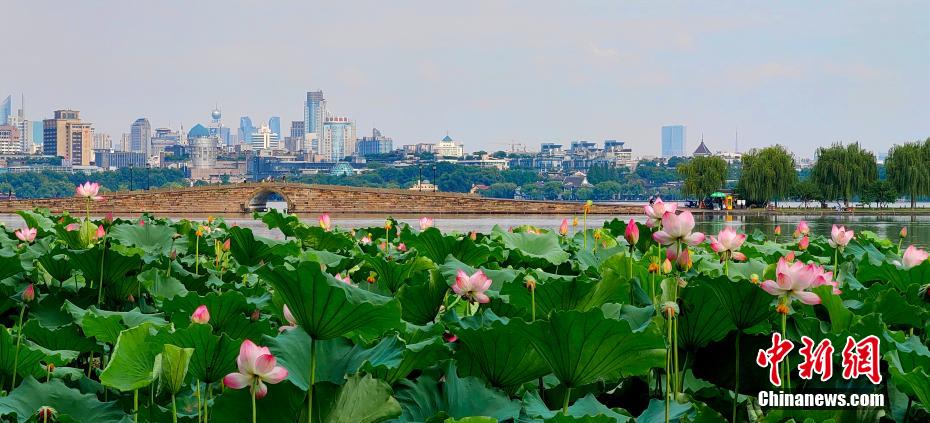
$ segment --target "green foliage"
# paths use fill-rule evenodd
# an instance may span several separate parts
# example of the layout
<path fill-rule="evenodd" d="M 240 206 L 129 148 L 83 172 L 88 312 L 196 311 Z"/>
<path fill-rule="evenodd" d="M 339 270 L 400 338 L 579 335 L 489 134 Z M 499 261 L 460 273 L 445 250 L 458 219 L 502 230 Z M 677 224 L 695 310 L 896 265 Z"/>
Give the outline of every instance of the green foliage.
<path fill-rule="evenodd" d="M 911 202 L 911 207 L 914 208 L 918 197 L 930 195 L 930 137 L 922 143 L 906 143 L 902 145 L 896 145 L 891 148 L 884 163 L 887 175 L 887 179 L 897 191 L 908 196 Z"/>
<path fill-rule="evenodd" d="M 682 194 L 695 196 L 699 201 L 709 197 L 712 193 L 724 187 L 728 169 L 726 161 L 720 157 L 712 156 L 693 157 L 688 163 L 682 163 L 678 165 L 678 173 L 683 179 L 682 190 Z"/>
<path fill-rule="evenodd" d="M 752 150 L 743 154 L 741 161 L 741 168 L 737 190 L 749 203 L 764 205 L 771 201 L 787 198 L 797 181 L 796 165 L 793 155 L 783 146 L 777 145 L 757 150 Z"/>
<path fill-rule="evenodd" d="M 861 195 L 867 186 L 878 178 L 877 166 L 874 154 L 861 148 L 857 142 L 847 145 L 835 144 L 830 147 L 818 148 L 816 162 L 811 172 L 811 180 L 823 194 L 827 200 L 841 201 L 847 206 L 856 196 Z"/>

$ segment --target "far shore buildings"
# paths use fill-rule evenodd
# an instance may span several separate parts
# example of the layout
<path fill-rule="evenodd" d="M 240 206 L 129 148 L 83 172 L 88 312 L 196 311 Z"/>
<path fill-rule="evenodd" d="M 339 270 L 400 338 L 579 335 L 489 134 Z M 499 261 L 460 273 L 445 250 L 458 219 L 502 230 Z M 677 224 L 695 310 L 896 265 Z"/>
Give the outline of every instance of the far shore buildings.
<path fill-rule="evenodd" d="M 53 119 L 44 119 L 43 124 L 43 154 L 62 157 L 74 166 L 89 166 L 93 160 L 93 130 L 90 123 L 82 122 L 79 115 L 79 111 L 71 110 L 55 110 Z"/>
<path fill-rule="evenodd" d="M 686 127 L 682 125 L 671 125 L 661 127 L 661 156 L 664 158 L 679 157 L 685 156 L 686 140 Z"/>

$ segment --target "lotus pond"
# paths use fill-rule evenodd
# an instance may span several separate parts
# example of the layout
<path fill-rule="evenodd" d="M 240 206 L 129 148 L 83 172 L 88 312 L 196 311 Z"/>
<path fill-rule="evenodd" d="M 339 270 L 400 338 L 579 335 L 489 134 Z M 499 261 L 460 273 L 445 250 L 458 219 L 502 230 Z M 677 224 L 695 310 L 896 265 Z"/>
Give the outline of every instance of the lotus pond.
<path fill-rule="evenodd" d="M 930 264 L 924 251 L 853 227 L 813 234 L 805 225 L 744 234 L 728 228 L 708 236 L 695 232 L 692 215 L 659 205 L 647 211 L 647 224 L 614 220 L 595 228 L 567 221 L 555 230 L 521 226 L 482 233 L 441 233 L 427 217 L 413 226 L 389 218 L 377 227 L 347 228 L 325 215 L 311 225 L 274 211 L 255 217 L 285 237 L 271 240 L 219 219 L 173 221 L 152 216 L 129 220 L 32 211 L 19 212 L 27 227 L 6 229 L 0 239 L 0 294 L 4 324 L 0 331 L 0 417 L 3 421 L 114 422 L 544 422 L 636 422 L 930 421 L 930 301 Z M 759 402 L 759 392 L 880 394 L 881 406 L 769 407 Z M 881 347 L 864 355 L 849 349 L 848 340 L 876 339 Z M 805 360 L 800 352 L 810 339 L 818 346 L 829 340 L 834 349 L 813 351 L 820 360 Z M 795 348 L 777 360 L 772 336 L 792 342 Z"/>

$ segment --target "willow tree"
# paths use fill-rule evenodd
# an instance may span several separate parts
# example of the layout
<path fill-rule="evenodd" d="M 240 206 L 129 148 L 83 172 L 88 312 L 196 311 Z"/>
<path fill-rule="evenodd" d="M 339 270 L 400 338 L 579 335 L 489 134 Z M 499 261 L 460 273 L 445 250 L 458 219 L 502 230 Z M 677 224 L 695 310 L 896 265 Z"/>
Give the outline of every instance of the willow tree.
<path fill-rule="evenodd" d="M 863 192 L 866 187 L 877 179 L 878 175 L 876 160 L 874 154 L 861 148 L 857 142 L 848 145 L 836 144 L 826 148 L 818 148 L 816 162 L 812 169 L 810 179 L 821 191 L 826 199 L 841 201 L 848 207 L 850 201 Z"/>
<path fill-rule="evenodd" d="M 922 143 L 908 143 L 901 145 L 896 145 L 891 148 L 885 162 L 887 178 L 899 192 L 907 195 L 911 202 L 911 208 L 915 208 L 918 196 L 930 194 L 930 139 Z"/>
<path fill-rule="evenodd" d="M 793 155 L 782 146 L 777 145 L 760 149 L 755 149 L 743 154 L 741 161 L 742 167 L 737 187 L 737 191 L 750 203 L 766 205 L 769 201 L 782 199 L 788 197 L 798 180 L 795 161 Z"/>
<path fill-rule="evenodd" d="M 679 175 L 683 178 L 682 193 L 685 195 L 694 195 L 701 201 L 710 196 L 713 192 L 722 187 L 725 183 L 728 170 L 727 162 L 722 158 L 714 156 L 702 156 L 700 157 L 695 157 L 688 162 L 679 164 L 677 168 Z"/>

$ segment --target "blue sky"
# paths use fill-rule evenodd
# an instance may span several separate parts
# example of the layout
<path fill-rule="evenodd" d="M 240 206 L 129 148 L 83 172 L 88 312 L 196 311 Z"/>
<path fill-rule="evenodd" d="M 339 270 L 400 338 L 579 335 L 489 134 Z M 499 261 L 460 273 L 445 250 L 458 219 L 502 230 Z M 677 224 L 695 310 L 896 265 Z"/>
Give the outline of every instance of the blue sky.
<path fill-rule="evenodd" d="M 695 148 L 702 133 L 711 150 L 732 149 L 738 127 L 741 150 L 781 142 L 801 156 L 811 156 L 816 147 L 838 141 L 859 141 L 874 151 L 886 151 L 892 144 L 930 137 L 930 8 L 925 1 L 809 2 L 689 2 L 423 1 L 267 2 L 251 1 L 65 2 L 35 0 L 3 4 L 5 22 L 0 32 L 7 51 L 0 72 L 0 94 L 25 94 L 28 118 L 48 117 L 55 108 L 76 108 L 101 131 L 118 138 L 138 116 L 149 117 L 154 127 L 205 122 L 214 103 L 221 105 L 226 126 L 237 127 L 239 115 L 250 115 L 254 122 L 281 115 L 283 126 L 301 118 L 305 90 L 322 88 L 332 111 L 356 119 L 360 136 L 375 126 L 398 144 L 436 141 L 448 132 L 469 150 L 505 148 L 510 142 L 523 142 L 535 150 L 540 142 L 617 139 L 630 142 L 637 154 L 658 154 L 662 124 L 687 124 L 689 148 Z"/>

